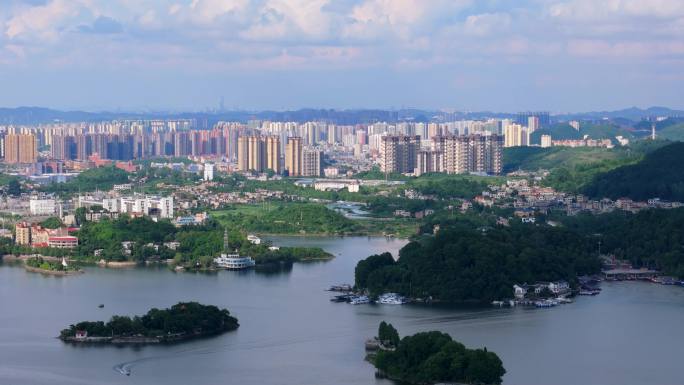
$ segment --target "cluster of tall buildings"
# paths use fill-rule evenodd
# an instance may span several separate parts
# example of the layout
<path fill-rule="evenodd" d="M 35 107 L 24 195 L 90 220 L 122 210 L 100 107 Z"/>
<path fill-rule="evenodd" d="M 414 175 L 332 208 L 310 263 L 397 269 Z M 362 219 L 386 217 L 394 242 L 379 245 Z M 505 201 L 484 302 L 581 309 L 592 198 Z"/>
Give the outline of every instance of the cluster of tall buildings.
<path fill-rule="evenodd" d="M 442 172 L 450 174 L 471 173 L 477 173 L 498 174 L 502 172 L 502 152 L 504 141 L 502 136 L 497 134 L 473 134 L 469 135 L 446 135 L 433 137 L 431 149 L 421 150 L 419 136 L 391 135 L 382 138 L 380 149 L 380 168 L 382 172 L 411 173 L 418 175 L 433 172 Z"/>
<path fill-rule="evenodd" d="M 4 158 L 6 163 L 15 164 L 26 164 L 35 163 L 38 157 L 37 144 L 35 135 L 31 134 L 18 133 L 11 133 L 4 136 L 2 145 Z"/>
<path fill-rule="evenodd" d="M 320 176 L 322 172 L 322 151 L 316 148 L 303 145 L 303 139 L 299 137 L 288 137 L 284 156 L 282 155 L 280 137 L 274 136 L 248 135 L 238 137 L 237 164 L 238 170 L 260 172 L 269 170 L 281 175 L 285 170 L 289 176 Z"/>

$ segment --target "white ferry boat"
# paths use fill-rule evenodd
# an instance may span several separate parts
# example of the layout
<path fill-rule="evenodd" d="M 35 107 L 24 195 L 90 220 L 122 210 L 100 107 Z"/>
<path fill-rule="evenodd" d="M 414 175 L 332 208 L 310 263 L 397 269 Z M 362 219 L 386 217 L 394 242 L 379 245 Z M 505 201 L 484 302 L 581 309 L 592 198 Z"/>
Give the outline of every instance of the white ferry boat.
<path fill-rule="evenodd" d="M 223 269 L 236 270 L 240 270 L 250 268 L 255 266 L 255 260 L 248 256 L 240 256 L 238 252 L 232 253 L 229 252 L 230 248 L 229 246 L 227 228 L 224 232 L 224 253 L 221 253 L 219 257 L 215 257 L 213 261 L 216 266 Z"/>
<path fill-rule="evenodd" d="M 255 266 L 255 262 L 254 259 L 248 256 L 241 256 L 237 253 L 233 254 L 227 254 L 223 253 L 218 257 L 214 258 L 214 263 L 220 268 L 228 269 L 233 270 L 238 270 L 250 268 Z"/>

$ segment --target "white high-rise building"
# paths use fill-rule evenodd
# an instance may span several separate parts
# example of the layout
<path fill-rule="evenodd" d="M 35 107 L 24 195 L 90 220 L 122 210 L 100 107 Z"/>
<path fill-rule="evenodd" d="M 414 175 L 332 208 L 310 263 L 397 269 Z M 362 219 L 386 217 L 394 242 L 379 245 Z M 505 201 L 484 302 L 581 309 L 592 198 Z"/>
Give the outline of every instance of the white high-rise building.
<path fill-rule="evenodd" d="M 214 164 L 212 163 L 204 163 L 204 172 L 203 179 L 206 181 L 212 181 L 214 178 Z"/>
<path fill-rule="evenodd" d="M 541 138 L 541 147 L 543 148 L 547 148 L 552 146 L 552 137 L 549 135 L 542 135 Z"/>

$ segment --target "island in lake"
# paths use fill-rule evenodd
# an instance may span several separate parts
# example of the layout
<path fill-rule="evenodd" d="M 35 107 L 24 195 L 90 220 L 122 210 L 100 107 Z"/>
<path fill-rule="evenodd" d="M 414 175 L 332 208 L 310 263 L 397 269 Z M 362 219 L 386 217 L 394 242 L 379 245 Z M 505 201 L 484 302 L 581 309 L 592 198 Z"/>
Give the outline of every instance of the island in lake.
<path fill-rule="evenodd" d="M 501 384 L 503 376 L 506 372 L 498 355 L 485 349 L 468 349 L 462 344 L 454 340 L 447 334 L 436 331 L 418 333 L 412 336 L 407 336 L 401 339 L 393 326 L 383 321 L 379 327 L 378 335 L 375 339 L 366 342 L 366 349 L 375 351 L 366 357 L 378 370 L 379 375 L 404 383 L 413 384 L 455 383 L 468 384 Z"/>
<path fill-rule="evenodd" d="M 27 271 L 40 273 L 42 274 L 63 276 L 79 274 L 84 272 L 78 267 L 70 265 L 67 263 L 65 258 L 62 258 L 61 262 L 58 262 L 56 258 L 49 259 L 41 257 L 33 257 L 26 260 L 24 266 Z"/>
<path fill-rule="evenodd" d="M 182 341 L 206 336 L 215 335 L 234 330 L 239 327 L 238 319 L 230 315 L 228 309 L 221 309 L 212 305 L 203 305 L 196 302 L 181 302 L 169 308 L 161 310 L 154 308 L 148 311 L 146 315 L 133 317 L 123 316 L 113 316 L 108 322 L 98 321 L 88 321 L 80 322 L 61 331 L 59 338 L 65 342 L 80 343 L 144 344 Z"/>

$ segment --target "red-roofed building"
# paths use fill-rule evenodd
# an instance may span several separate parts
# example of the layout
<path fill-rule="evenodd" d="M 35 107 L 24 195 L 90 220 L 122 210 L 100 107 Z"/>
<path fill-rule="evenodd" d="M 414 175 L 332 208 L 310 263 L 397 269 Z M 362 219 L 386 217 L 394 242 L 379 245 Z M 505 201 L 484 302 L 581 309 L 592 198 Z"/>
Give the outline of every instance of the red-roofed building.
<path fill-rule="evenodd" d="M 78 238 L 74 236 L 70 236 L 50 236 L 48 240 L 48 246 L 54 248 L 74 248 L 78 246 Z"/>

